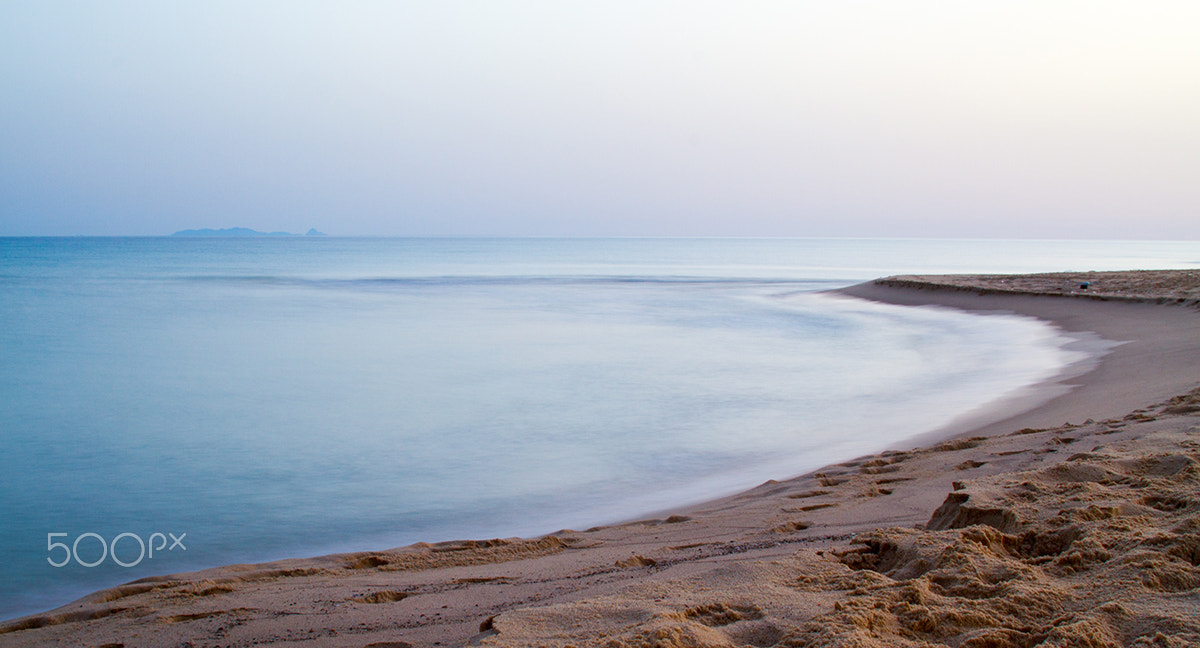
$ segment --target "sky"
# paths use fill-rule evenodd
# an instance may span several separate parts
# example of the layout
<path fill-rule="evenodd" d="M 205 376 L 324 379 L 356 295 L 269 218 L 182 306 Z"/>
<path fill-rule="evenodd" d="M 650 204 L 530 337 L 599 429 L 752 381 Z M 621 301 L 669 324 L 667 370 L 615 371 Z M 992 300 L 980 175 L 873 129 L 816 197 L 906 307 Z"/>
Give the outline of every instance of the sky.
<path fill-rule="evenodd" d="M 0 235 L 158 235 L 201 226 L 303 232 L 312 227 L 334 235 L 457 236 L 863 236 L 1200 240 L 1200 1 L 1043 0 L 635 1 L 317 1 L 289 0 L 174 2 L 12 0 L 0 3 Z"/>

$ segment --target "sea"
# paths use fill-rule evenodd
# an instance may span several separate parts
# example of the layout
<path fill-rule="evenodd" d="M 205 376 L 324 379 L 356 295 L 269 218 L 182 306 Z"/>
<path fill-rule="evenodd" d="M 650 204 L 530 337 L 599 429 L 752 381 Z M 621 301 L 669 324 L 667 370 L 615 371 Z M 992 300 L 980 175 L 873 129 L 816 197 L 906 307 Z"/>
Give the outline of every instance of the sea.
<path fill-rule="evenodd" d="M 889 447 L 953 423 L 1095 354 L 1044 322 L 1011 315 L 883 305 L 830 294 L 832 289 L 900 273 L 988 273 L 1200 267 L 1200 242 L 862 239 L 271 238 L 107 238 L 0 238 L 0 620 L 54 608 L 92 591 L 145 577 L 222 565 L 403 546 L 414 542 L 535 535 L 626 520 L 724 495 Z"/>

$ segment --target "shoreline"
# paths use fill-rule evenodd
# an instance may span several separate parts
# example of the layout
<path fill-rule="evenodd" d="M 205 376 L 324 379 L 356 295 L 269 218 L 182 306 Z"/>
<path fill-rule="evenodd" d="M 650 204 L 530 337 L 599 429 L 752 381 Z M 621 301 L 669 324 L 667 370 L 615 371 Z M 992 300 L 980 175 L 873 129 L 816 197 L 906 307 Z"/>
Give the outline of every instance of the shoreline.
<path fill-rule="evenodd" d="M 904 533 L 948 534 L 955 526 L 936 529 L 938 517 L 984 520 L 987 510 L 1009 511 L 1016 522 L 1001 520 L 989 527 L 1005 537 L 1037 524 L 1037 513 L 1022 517 L 1015 506 L 947 508 L 957 492 L 973 493 L 971 484 L 1064 465 L 1071 457 L 1150 438 L 1163 447 L 1183 441 L 1200 420 L 1200 406 L 1170 400 L 1200 387 L 1200 301 L 1176 296 L 1088 294 L 1083 300 L 1051 292 L 1017 292 L 906 277 L 885 279 L 833 291 L 838 294 L 896 304 L 947 307 L 977 312 L 1006 312 L 1040 318 L 1071 334 L 1088 332 L 1119 343 L 1088 372 L 1062 375 L 1036 390 L 1066 389 L 1030 409 L 971 428 L 945 429 L 905 442 L 906 448 L 864 457 L 783 481 L 769 481 L 744 493 L 684 509 L 667 516 L 580 531 L 564 530 L 538 538 L 420 544 L 398 549 L 224 567 L 147 579 L 99 592 L 49 612 L 0 623 L 0 645 L 35 645 L 56 640 L 70 643 L 142 645 L 251 645 L 419 646 L 430 645 L 602 645 L 610 636 L 635 646 L 639 637 L 658 637 L 662 645 L 774 645 L 794 637 L 794 645 L 823 645 L 804 628 L 819 618 L 826 628 L 844 627 L 850 589 L 887 590 L 907 564 L 889 569 L 855 568 L 855 560 L 880 562 L 883 551 L 854 549 L 850 541 L 888 526 L 906 530 L 878 546 L 903 545 Z M 848 627 L 854 637 L 897 646 L 876 630 Z M 1197 463 L 1195 447 L 1178 453 L 1186 467 Z M 977 499 L 1001 499 L 992 483 Z M 1179 428 L 1170 434 L 1158 429 L 1164 420 Z M 1184 607 L 1199 614 L 1194 597 Z M 815 573 L 823 578 L 794 586 Z"/>
<path fill-rule="evenodd" d="M 887 277 L 841 289 L 835 293 L 898 305 L 947 307 L 975 313 L 1010 313 L 1045 320 L 1067 334 L 1093 334 L 1117 344 L 1086 373 L 1052 378 L 1048 384 L 1065 386 L 1070 389 L 1033 408 L 984 425 L 954 432 L 990 435 L 1007 428 L 1044 427 L 1058 424 L 1072 417 L 1101 418 L 1117 417 L 1144 405 L 1187 392 L 1200 382 L 1200 375 L 1190 370 L 1200 364 L 1194 352 L 1195 338 L 1194 330 L 1198 298 L 1178 300 L 1145 295 L 1062 294 L 1007 291 L 931 282 L 928 277 Z M 1147 357 L 1155 359 L 1153 365 L 1141 361 Z M 1097 273 L 1076 273 L 1083 278 Z M 1099 392 L 1103 397 L 1094 399 L 1093 392 Z"/>

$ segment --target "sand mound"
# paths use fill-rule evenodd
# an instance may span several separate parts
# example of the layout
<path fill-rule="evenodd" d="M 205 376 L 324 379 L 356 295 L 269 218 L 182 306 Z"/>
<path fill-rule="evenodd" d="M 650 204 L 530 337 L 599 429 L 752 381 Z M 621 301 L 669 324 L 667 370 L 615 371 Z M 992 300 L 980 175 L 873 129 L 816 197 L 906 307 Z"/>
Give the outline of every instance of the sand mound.
<path fill-rule="evenodd" d="M 1194 590 L 1200 586 L 1200 455 L 1193 441 L 1186 452 L 1140 455 L 1118 452 L 1082 455 L 1047 469 L 978 480 L 951 494 L 930 520 L 929 530 L 885 529 L 856 538 L 852 548 L 835 554 L 850 569 L 881 572 L 888 580 L 851 591 L 832 613 L 817 618 L 779 644 L 787 646 L 914 646 L 937 644 L 960 647 L 1125 646 L 1134 638 L 1166 645 L 1200 645 L 1200 618 L 1195 617 Z M 1181 606 L 1190 606 L 1191 614 L 1170 614 Z"/>

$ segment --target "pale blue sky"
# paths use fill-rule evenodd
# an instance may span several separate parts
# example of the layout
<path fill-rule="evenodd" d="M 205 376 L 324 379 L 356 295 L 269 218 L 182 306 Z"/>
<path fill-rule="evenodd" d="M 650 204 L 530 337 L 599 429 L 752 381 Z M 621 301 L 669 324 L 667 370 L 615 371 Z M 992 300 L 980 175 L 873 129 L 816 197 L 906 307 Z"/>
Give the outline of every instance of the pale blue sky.
<path fill-rule="evenodd" d="M 636 235 L 1044 237 L 1200 239 L 1200 1 L 825 1 L 387 2 L 169 2 L 14 0 L 0 4 L 0 235 L 163 234 L 183 228 L 236 226 L 301 232 L 310 227 L 341 235 Z"/>

